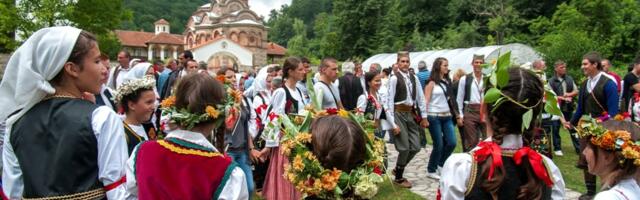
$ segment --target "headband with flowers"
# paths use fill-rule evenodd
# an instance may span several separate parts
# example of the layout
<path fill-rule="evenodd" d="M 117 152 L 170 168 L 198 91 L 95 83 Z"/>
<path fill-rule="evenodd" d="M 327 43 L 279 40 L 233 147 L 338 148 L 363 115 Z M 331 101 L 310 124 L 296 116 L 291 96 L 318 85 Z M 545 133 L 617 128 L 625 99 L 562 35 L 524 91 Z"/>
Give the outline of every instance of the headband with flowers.
<path fill-rule="evenodd" d="M 122 84 L 117 90 L 113 98 L 114 102 L 119 102 L 126 96 L 132 94 L 141 89 L 153 89 L 155 85 L 155 80 L 151 78 L 141 78 L 143 79 L 138 79 L 130 80 Z"/>
<path fill-rule="evenodd" d="M 591 144 L 595 145 L 596 147 L 611 151 L 621 151 L 622 157 L 619 158 L 619 164 L 624 164 L 625 160 L 632 160 L 635 166 L 640 166 L 640 141 L 633 141 L 630 133 L 624 130 L 609 130 L 603 127 L 599 119 L 588 116 L 581 117 L 581 119 L 577 127 L 576 127 L 578 134 L 581 138 L 588 138 Z M 613 118 L 616 120 L 624 120 L 624 116 L 617 116 Z"/>
<path fill-rule="evenodd" d="M 233 127 L 233 124 L 236 122 L 242 98 L 242 93 L 232 87 L 230 82 L 223 79 L 221 80 L 219 76 L 215 78 L 222 83 L 226 92 L 224 103 L 216 105 L 206 105 L 204 113 L 191 113 L 185 108 L 176 108 L 175 106 L 176 96 L 171 96 L 161 102 L 162 115 L 169 118 L 170 123 L 174 123 L 191 130 L 196 124 L 210 120 L 214 120 L 214 127 L 219 127 L 224 122 L 229 127 Z"/>
<path fill-rule="evenodd" d="M 278 129 L 284 132 L 280 145 L 280 152 L 289 158 L 290 162 L 285 168 L 284 176 L 301 192 L 306 196 L 311 196 L 330 199 L 341 199 L 347 191 L 352 191 L 355 196 L 364 199 L 369 199 L 377 194 L 378 186 L 383 180 L 382 175 L 384 146 L 384 142 L 374 136 L 374 123 L 360 114 L 354 114 L 344 110 L 331 109 L 325 110 L 320 109 L 321 102 L 316 102 L 315 93 L 310 85 L 311 81 L 307 81 L 309 95 L 313 102 L 305 107 L 305 111 L 301 114 L 288 116 L 277 116 L 274 122 L 269 125 L 270 129 Z M 364 130 L 367 150 L 365 160 L 360 166 L 348 172 L 335 169 L 326 169 L 311 151 L 310 146 L 312 139 L 310 127 L 313 119 L 329 115 L 336 115 L 355 122 Z"/>

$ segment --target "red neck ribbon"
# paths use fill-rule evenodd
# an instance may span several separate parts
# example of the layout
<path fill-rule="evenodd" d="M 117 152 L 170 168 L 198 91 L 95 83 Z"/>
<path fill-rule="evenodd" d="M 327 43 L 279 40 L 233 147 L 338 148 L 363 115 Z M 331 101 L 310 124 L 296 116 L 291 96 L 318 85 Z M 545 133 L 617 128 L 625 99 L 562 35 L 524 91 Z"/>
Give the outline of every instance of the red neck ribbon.
<path fill-rule="evenodd" d="M 527 156 L 535 174 L 539 178 L 544 181 L 547 186 L 551 187 L 553 184 L 553 182 L 550 177 L 543 162 L 543 159 L 541 155 L 534 150 L 528 147 L 523 147 L 516 152 L 514 156 L 514 160 L 517 165 L 521 164 L 524 156 Z"/>
<path fill-rule="evenodd" d="M 491 141 L 484 141 L 480 143 L 479 142 L 478 147 L 481 147 L 474 154 L 474 159 L 479 163 L 483 162 L 484 161 L 490 156 L 491 156 L 492 160 L 489 173 L 487 181 L 488 180 L 490 180 L 493 176 L 495 169 L 495 168 L 502 167 L 503 163 L 502 161 L 501 148 L 495 143 Z"/>

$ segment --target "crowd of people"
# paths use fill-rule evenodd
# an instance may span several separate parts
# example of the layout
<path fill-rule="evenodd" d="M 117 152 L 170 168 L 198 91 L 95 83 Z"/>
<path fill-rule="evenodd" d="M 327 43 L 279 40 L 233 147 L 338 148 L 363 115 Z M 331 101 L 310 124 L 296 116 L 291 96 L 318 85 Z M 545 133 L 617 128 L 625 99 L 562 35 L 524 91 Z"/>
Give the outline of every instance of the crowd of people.
<path fill-rule="evenodd" d="M 407 166 L 427 143 L 427 129 L 433 143 L 428 165 L 423 167 L 428 178 L 439 180 L 438 199 L 563 199 L 565 186 L 561 172 L 551 158 L 562 155 L 560 128 L 569 130 L 575 152 L 581 156 L 576 166 L 583 170 L 587 192 L 580 199 L 640 199 L 637 168 L 640 164 L 639 129 L 636 123 L 640 123 L 640 55 L 629 67 L 629 73 L 622 79 L 610 69 L 612 63 L 596 53 L 588 53 L 583 58 L 581 68 L 587 80 L 581 83 L 567 73 L 567 65 L 562 61 L 554 62 L 554 75 L 546 77 L 544 60 L 533 61 L 530 67 L 513 67 L 498 75 L 499 84 L 493 83 L 483 71 L 486 57 L 475 54 L 470 62 L 474 71 L 451 70 L 447 58 L 437 58 L 431 65 L 419 60 L 417 74 L 411 67 L 409 52 L 398 52 L 396 63 L 386 69 L 374 62 L 366 71 L 359 62 L 340 62 L 330 56 L 321 60 L 315 73 L 307 58 L 287 57 L 282 64 L 239 72 L 231 67 L 215 67 L 197 62 L 190 51 L 180 52 L 178 60 L 170 59 L 163 63 L 151 63 L 134 58 L 126 51 L 118 52 L 116 66 L 111 67 L 110 58 L 100 51 L 96 38 L 92 34 L 73 27 L 52 27 L 39 30 L 30 37 L 13 53 L 0 86 L 0 120 L 3 124 L 2 171 L 3 199 L 249 199 L 257 195 L 267 199 L 317 199 L 284 176 L 297 162 L 288 158 L 283 131 L 268 131 L 282 117 L 303 116 L 315 102 L 328 116 L 314 117 L 310 129 L 312 152 L 324 168 L 349 172 L 364 162 L 365 148 L 360 136 L 362 127 L 347 118 L 331 116 L 344 111 L 363 116 L 375 124 L 374 137 L 393 144 L 398 154 L 395 166 L 388 166 L 385 148 L 384 167 L 392 176 L 392 182 L 399 187 L 412 188 L 412 183 L 404 177 Z M 485 103 L 489 90 L 497 90 L 501 100 L 494 103 Z M 611 147 L 599 142 L 608 132 L 600 130 L 611 130 L 610 140 L 622 142 Z M 555 98 L 561 114 L 550 113 L 545 107 Z M 453 154 L 457 143 L 456 128 L 462 141 L 463 154 Z M 602 191 L 596 195 L 596 176 L 601 177 Z M 586 115 L 598 120 L 587 128 Z M 527 115 L 534 116 L 530 127 L 524 117 Z M 342 195 L 352 197 L 360 192 L 352 191 Z"/>

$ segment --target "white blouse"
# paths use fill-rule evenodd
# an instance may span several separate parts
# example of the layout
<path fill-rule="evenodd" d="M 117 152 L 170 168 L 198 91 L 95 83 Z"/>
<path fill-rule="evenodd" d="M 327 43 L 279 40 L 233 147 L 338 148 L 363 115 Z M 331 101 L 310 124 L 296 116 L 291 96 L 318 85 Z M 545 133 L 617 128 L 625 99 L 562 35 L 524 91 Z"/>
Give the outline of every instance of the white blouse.
<path fill-rule="evenodd" d="M 640 199 L 640 188 L 637 181 L 633 177 L 622 180 L 617 184 L 613 187 L 607 190 L 602 191 L 595 196 L 594 200 L 635 200 Z"/>
<path fill-rule="evenodd" d="M 229 200 L 244 199 L 248 199 L 249 197 L 247 184 L 244 172 L 239 167 L 235 167 L 232 172 L 221 193 L 219 199 Z M 212 149 L 217 152 L 219 151 L 209 142 L 205 136 L 200 133 L 182 130 L 178 129 L 169 133 L 165 138 L 175 138 L 187 141 L 205 147 Z M 136 178 L 134 173 L 135 165 L 135 156 L 131 156 L 127 161 L 126 166 L 126 199 L 130 199 L 133 200 L 138 199 L 138 190 Z M 136 155 L 138 148 L 135 148 L 131 155 Z"/>
<path fill-rule="evenodd" d="M 457 153 L 451 155 L 446 161 L 442 169 L 439 188 L 443 200 L 460 200 L 465 199 L 465 193 L 467 190 L 467 182 L 469 181 L 473 159 L 471 154 L 466 153 Z M 565 184 L 559 169 L 548 157 L 541 155 L 549 170 L 551 178 L 553 182 L 551 198 L 555 200 L 562 200 L 565 196 Z M 500 146 L 504 149 L 518 149 L 522 147 L 522 135 L 504 135 L 503 142 Z M 477 151 L 478 147 L 475 147 L 471 152 Z M 488 138 L 484 141 L 491 141 L 491 138 Z"/>
<path fill-rule="evenodd" d="M 108 185 L 120 180 L 125 174 L 124 168 L 128 157 L 127 143 L 125 137 L 123 123 L 113 110 L 105 106 L 101 106 L 93 111 L 91 125 L 98 142 L 98 178 L 104 185 Z M 5 138 L 6 139 L 3 148 L 3 161 L 4 165 L 3 169 L 2 184 L 3 190 L 6 196 L 10 199 L 21 199 L 24 188 L 24 184 L 22 178 L 22 172 L 16 156 L 9 140 L 11 132 L 7 132 Z M 125 196 L 125 186 L 122 184 L 117 187 L 107 192 L 106 195 L 108 199 L 123 199 Z"/>
<path fill-rule="evenodd" d="M 388 108 L 387 110 L 382 100 L 384 99 L 378 93 L 376 100 L 378 105 L 380 106 L 376 108 L 376 110 L 374 114 L 374 119 L 379 119 L 384 115 L 388 120 L 389 118 Z M 368 102 L 367 97 L 367 93 L 360 95 L 357 100 L 357 108 L 358 112 L 364 112 L 367 106 Z M 381 120 L 380 120 L 381 130 L 389 130 L 393 128 L 393 124 L 392 124 L 388 121 L 384 119 L 383 119 Z M 384 107 L 384 113 L 382 111 Z"/>
<path fill-rule="evenodd" d="M 304 108 L 307 103 L 304 99 L 301 93 L 296 88 L 292 89 L 285 86 L 274 91 L 271 101 L 270 106 L 272 107 L 271 112 L 275 114 L 279 117 L 286 116 L 285 110 L 286 104 L 286 96 L 285 89 L 287 89 L 292 97 L 293 99 L 297 100 L 298 114 L 301 114 L 305 112 Z M 265 147 L 275 147 L 279 146 L 280 136 L 279 128 L 275 130 L 266 130 L 263 132 L 261 137 L 265 140 Z M 271 123 L 275 125 L 275 118 L 274 121 L 264 122 L 267 124 Z M 268 113 L 266 118 L 269 119 Z"/>
<path fill-rule="evenodd" d="M 429 113 L 435 113 L 450 112 L 449 108 L 445 91 L 445 90 L 442 89 L 447 87 L 442 83 L 435 83 L 432 89 L 427 111 Z"/>

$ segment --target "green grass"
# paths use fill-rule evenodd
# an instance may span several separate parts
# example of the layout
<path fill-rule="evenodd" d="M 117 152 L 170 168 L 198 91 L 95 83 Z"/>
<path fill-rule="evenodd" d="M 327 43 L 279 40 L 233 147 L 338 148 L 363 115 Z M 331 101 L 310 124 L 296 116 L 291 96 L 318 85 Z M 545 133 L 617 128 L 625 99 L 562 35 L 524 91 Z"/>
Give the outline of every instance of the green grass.
<path fill-rule="evenodd" d="M 379 190 L 377 195 L 372 199 L 377 200 L 385 200 L 389 199 L 394 200 L 404 200 L 423 199 L 423 198 L 407 189 L 398 187 L 391 183 L 388 178 L 385 178 L 385 181 L 379 186 Z M 263 200 L 263 198 L 260 198 L 254 195 L 251 199 L 258 200 Z"/>

